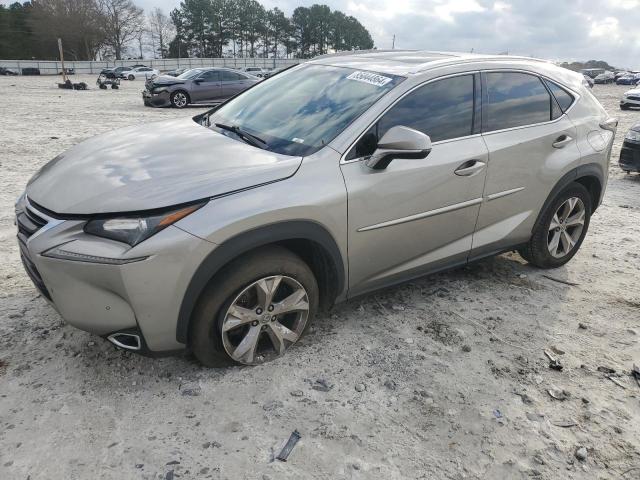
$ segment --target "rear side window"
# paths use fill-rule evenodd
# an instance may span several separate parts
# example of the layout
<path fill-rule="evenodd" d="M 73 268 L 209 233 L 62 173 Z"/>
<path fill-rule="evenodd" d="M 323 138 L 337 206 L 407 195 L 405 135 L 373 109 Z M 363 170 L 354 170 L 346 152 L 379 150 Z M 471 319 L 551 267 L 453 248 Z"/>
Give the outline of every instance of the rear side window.
<path fill-rule="evenodd" d="M 545 79 L 545 82 L 549 88 L 558 103 L 559 106 L 563 113 L 567 111 L 574 101 L 574 97 L 568 92 L 563 88 L 551 81 Z"/>
<path fill-rule="evenodd" d="M 540 123 L 550 121 L 551 117 L 551 97 L 539 77 L 524 73 L 507 72 L 503 73 L 486 73 L 487 102 L 485 131 L 492 131 Z"/>
<path fill-rule="evenodd" d="M 222 81 L 232 81 L 245 80 L 246 78 L 245 76 L 234 72 L 226 71 L 223 70 L 221 73 L 222 77 Z"/>
<path fill-rule="evenodd" d="M 408 94 L 389 110 L 380 120 L 378 124 L 378 133 L 379 139 L 393 126 L 402 125 L 418 130 L 430 136 L 432 142 L 467 136 L 472 134 L 474 109 L 474 80 L 473 75 L 465 75 L 443 79 L 432 82 Z"/>

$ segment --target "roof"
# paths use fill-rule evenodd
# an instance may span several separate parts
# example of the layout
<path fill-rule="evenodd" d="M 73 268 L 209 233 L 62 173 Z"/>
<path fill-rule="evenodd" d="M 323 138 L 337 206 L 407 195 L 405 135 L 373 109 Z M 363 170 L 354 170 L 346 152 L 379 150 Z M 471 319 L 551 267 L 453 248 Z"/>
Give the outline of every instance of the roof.
<path fill-rule="evenodd" d="M 310 62 L 321 64 L 369 70 L 399 75 L 409 75 L 433 68 L 450 64 L 489 61 L 524 61 L 547 62 L 533 58 L 502 55 L 489 55 L 466 53 L 407 50 L 367 50 L 361 51 L 342 52 L 316 57 Z"/>

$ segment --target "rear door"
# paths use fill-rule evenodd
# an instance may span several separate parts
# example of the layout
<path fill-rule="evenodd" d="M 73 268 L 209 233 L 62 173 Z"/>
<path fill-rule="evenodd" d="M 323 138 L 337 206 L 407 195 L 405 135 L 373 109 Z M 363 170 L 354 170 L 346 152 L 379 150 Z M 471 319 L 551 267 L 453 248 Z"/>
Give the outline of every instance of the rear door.
<path fill-rule="evenodd" d="M 482 197 L 488 156 L 484 142 L 479 134 L 479 113 L 477 109 L 480 93 L 480 76 L 470 73 L 435 80 L 418 87 L 407 94 L 394 105 L 361 137 L 347 154 L 341 166 L 348 194 L 349 264 L 350 295 L 354 295 L 447 266 L 465 263 L 471 248 L 472 237 Z M 372 170 L 366 167 L 364 160 L 375 151 L 378 140 L 390 128 L 399 125 L 411 127 L 429 135 L 433 143 L 431 152 L 426 158 L 418 160 L 394 159 L 385 170 Z"/>
<path fill-rule="evenodd" d="M 472 258 L 497 252 L 529 240 L 533 226 L 545 200 L 555 185 L 565 173 L 578 166 L 581 156 L 577 146 L 575 126 L 564 112 L 572 102 L 564 103 L 562 109 L 546 85 L 547 81 L 532 73 L 516 71 L 483 72 L 483 137 L 489 151 L 489 159 L 485 190 L 485 199 L 481 207 L 473 243 Z"/>
<path fill-rule="evenodd" d="M 197 103 L 214 102 L 219 101 L 222 97 L 222 93 L 220 77 L 220 70 L 207 70 L 199 75 L 192 83 L 192 89 L 190 93 L 191 99 L 192 101 Z"/>
<path fill-rule="evenodd" d="M 243 91 L 254 83 L 246 76 L 240 73 L 226 70 L 221 70 L 221 79 L 222 97 L 226 99 L 231 97 Z"/>

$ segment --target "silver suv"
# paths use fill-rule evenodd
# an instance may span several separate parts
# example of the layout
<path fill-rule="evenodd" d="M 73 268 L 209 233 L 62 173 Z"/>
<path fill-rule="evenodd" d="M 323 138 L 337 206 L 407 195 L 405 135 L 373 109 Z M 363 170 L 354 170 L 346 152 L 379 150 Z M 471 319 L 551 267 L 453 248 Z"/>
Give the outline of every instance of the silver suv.
<path fill-rule="evenodd" d="M 41 293 L 70 324 L 105 337 L 120 347 L 149 354 L 189 349 L 206 365 L 257 364 L 278 357 L 299 340 L 319 309 L 367 292 L 513 249 L 540 268 L 560 267 L 576 254 L 587 232 L 591 215 L 603 199 L 616 124 L 583 84 L 583 76 L 545 62 L 522 58 L 393 51 L 326 56 L 289 69 L 254 86 L 220 107 L 198 116 L 123 129 L 87 140 L 52 160 L 32 178 L 16 206 L 19 244 L 26 270 Z"/>

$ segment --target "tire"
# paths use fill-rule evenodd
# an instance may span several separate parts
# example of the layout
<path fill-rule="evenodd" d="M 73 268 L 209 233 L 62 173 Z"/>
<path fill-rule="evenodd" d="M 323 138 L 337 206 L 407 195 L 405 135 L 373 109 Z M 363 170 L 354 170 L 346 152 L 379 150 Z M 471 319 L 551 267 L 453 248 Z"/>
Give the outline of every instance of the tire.
<path fill-rule="evenodd" d="M 128 80 L 132 81 L 135 80 L 135 76 L 133 74 L 129 74 L 128 76 Z"/>
<path fill-rule="evenodd" d="M 584 186 L 578 183 L 573 183 L 555 197 L 548 206 L 536 224 L 531 238 L 526 246 L 519 250 L 520 255 L 531 264 L 540 268 L 557 268 L 567 263 L 578 251 L 588 230 L 592 208 L 592 200 L 590 194 Z M 579 217 L 580 208 L 583 213 L 582 224 L 576 223 Z M 577 199 L 572 208 L 570 203 Z M 571 225 L 563 220 L 570 220 Z M 555 226 L 552 230 L 552 220 Z M 559 242 L 553 242 L 557 238 Z M 570 212 L 566 211 L 571 208 Z"/>
<path fill-rule="evenodd" d="M 173 107 L 181 109 L 187 107 L 190 102 L 190 98 L 187 92 L 181 90 L 177 90 L 170 95 L 170 101 Z"/>
<path fill-rule="evenodd" d="M 258 249 L 240 257 L 223 268 L 206 287 L 194 312 L 190 330 L 190 346 L 197 359 L 207 367 L 219 367 L 242 364 L 249 365 L 261 364 L 283 355 L 304 333 L 313 319 L 318 308 L 319 294 L 317 282 L 310 268 L 300 257 L 281 247 L 271 246 Z M 281 277 L 272 302 L 261 301 L 255 294 L 259 291 L 255 284 L 271 279 L 269 285 L 274 285 L 276 279 Z M 286 313 L 282 300 L 294 298 L 302 298 L 294 303 L 300 308 Z M 258 346 L 253 350 L 240 348 L 243 341 Z M 267 302 L 277 306 L 273 311 L 278 313 L 278 318 L 271 314 Z M 274 334 L 281 332 L 286 340 L 274 341 Z M 239 307 L 242 316 L 234 316 L 230 312 Z M 307 309 L 305 313 L 305 300 Z"/>
<path fill-rule="evenodd" d="M 629 110 L 629 108 L 630 107 L 626 106 L 621 105 L 620 108 L 622 110 Z"/>

